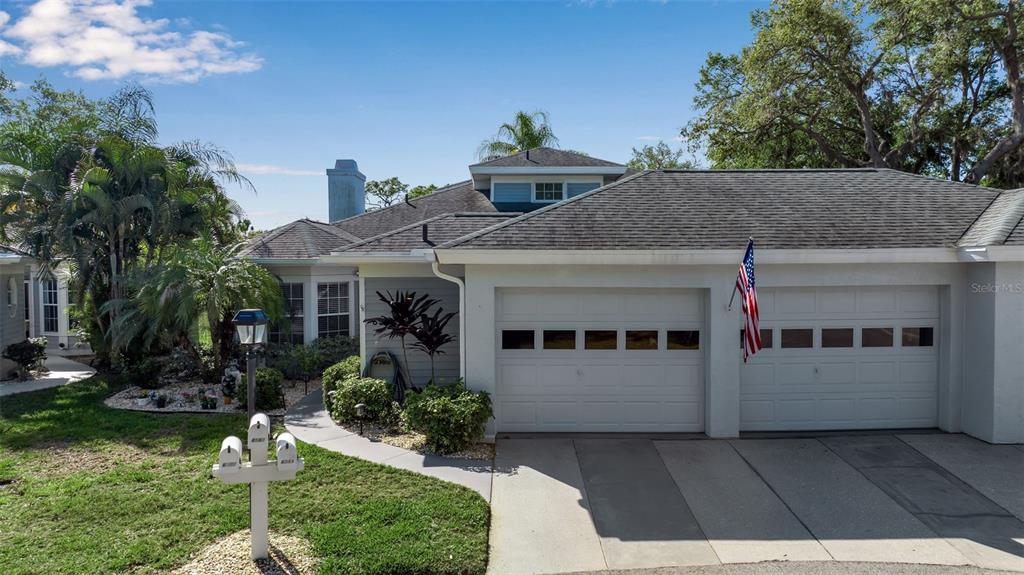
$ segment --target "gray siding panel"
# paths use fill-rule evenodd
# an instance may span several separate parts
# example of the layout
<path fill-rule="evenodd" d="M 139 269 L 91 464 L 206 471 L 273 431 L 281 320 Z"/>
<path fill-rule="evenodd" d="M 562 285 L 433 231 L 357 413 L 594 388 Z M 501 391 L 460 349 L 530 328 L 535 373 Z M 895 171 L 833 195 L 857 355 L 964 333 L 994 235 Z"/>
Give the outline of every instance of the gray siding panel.
<path fill-rule="evenodd" d="M 532 198 L 532 184 L 528 182 L 522 183 L 493 183 L 494 193 L 493 203 L 514 203 L 531 202 Z"/>
<path fill-rule="evenodd" d="M 422 277 L 424 278 L 365 278 L 365 318 L 371 318 L 389 313 L 387 307 L 376 295 L 377 290 L 381 292 L 400 290 L 414 291 L 419 295 L 428 294 L 433 298 L 440 300 L 440 306 L 447 312 L 457 312 L 459 308 L 459 297 L 458 288 L 454 283 L 437 278 Z M 459 319 L 457 316 L 449 323 L 447 331 L 457 339 L 443 348 L 445 354 L 435 356 L 436 371 L 439 383 L 449 383 L 459 377 L 459 344 L 458 339 Z M 431 378 L 430 359 L 426 354 L 410 346 L 415 340 L 410 337 L 407 341 L 408 358 L 414 386 L 424 386 Z M 366 347 L 367 359 L 380 350 L 390 351 L 402 362 L 401 343 L 397 340 L 389 340 L 374 333 L 374 326 L 367 325 Z"/>

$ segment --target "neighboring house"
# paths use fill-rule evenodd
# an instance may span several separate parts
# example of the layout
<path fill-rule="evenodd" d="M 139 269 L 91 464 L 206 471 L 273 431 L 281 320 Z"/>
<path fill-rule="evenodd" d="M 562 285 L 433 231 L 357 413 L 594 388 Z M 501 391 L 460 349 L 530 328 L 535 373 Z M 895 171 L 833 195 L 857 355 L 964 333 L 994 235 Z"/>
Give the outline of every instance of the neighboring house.
<path fill-rule="evenodd" d="M 13 248 L 0 246 L 0 350 L 11 344 L 23 341 L 27 334 L 27 316 L 26 279 L 30 262 L 27 255 Z M 0 357 L 0 380 L 4 380 L 18 365 Z"/>
<path fill-rule="evenodd" d="M 469 167 L 472 179 L 412 202 L 326 224 L 302 220 L 269 233 L 251 247 L 253 257 L 300 287 L 304 339 L 331 331 L 335 309 L 344 311 L 347 333 L 361 336 L 363 358 L 398 345 L 380 338 L 360 320 L 383 311 L 373 292 L 407 288 L 439 298 L 447 310 L 461 310 L 456 342 L 440 362 L 442 381 L 464 374 L 468 386 L 492 393 L 496 415 L 489 432 L 702 432 L 714 437 L 733 437 L 744 431 L 922 428 L 962 431 L 994 443 L 1024 441 L 1024 191 L 1001 191 L 882 169 L 838 170 L 664 170 L 629 174 L 623 166 L 567 152 L 540 149 Z M 754 237 L 764 350 L 744 364 L 740 347 L 742 319 L 739 303 L 728 307 L 747 237 Z M 409 352 L 413 378 L 421 385 L 429 372 L 423 354 Z"/>

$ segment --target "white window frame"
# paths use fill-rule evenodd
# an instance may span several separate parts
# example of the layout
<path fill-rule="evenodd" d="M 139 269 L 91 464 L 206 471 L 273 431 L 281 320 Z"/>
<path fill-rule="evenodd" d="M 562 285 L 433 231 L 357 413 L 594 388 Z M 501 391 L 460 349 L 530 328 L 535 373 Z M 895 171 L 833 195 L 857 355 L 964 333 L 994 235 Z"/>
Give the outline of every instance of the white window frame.
<path fill-rule="evenodd" d="M 552 180 L 550 181 L 537 181 L 532 183 L 532 199 L 533 203 L 555 203 L 563 201 L 566 199 L 567 187 L 566 182 L 559 180 Z M 561 197 L 553 199 L 543 199 L 538 197 L 538 193 L 548 193 L 548 190 L 538 190 L 538 187 L 543 185 L 560 186 L 559 190 Z M 554 189 L 551 193 L 555 193 Z"/>
<path fill-rule="evenodd" d="M 333 280 L 317 281 L 315 285 L 316 332 L 316 338 L 327 337 L 335 337 L 342 334 L 323 336 L 319 326 L 321 317 L 340 316 L 344 316 L 348 326 L 348 333 L 343 335 L 346 337 L 353 337 L 353 330 L 352 321 L 354 313 L 353 306 L 353 281 L 339 279 Z M 322 285 L 338 284 L 346 286 L 346 295 L 344 296 L 348 303 L 344 307 L 344 311 L 340 311 L 332 313 L 321 313 L 319 304 L 320 302 L 320 289 Z"/>
<path fill-rule="evenodd" d="M 282 297 L 288 309 L 281 322 L 290 321 L 297 318 L 303 320 L 300 322 L 301 330 L 298 332 L 302 339 L 302 344 L 306 343 L 305 322 L 305 313 L 306 297 L 305 282 L 301 281 L 281 281 L 282 293 L 284 286 L 293 286 L 288 289 L 295 290 L 294 286 L 300 286 L 299 290 L 302 301 L 302 305 L 295 309 L 289 304 L 293 299 L 294 292 L 290 291 L 288 297 Z M 289 335 L 295 335 L 293 322 L 292 329 Z M 280 330 L 270 332 L 272 333 L 281 334 Z M 293 343 L 290 339 L 287 343 Z"/>
<path fill-rule="evenodd" d="M 60 331 L 60 310 L 59 283 L 57 279 L 53 277 L 45 278 L 40 281 L 41 313 L 41 333 L 49 335 L 59 335 Z M 53 330 L 47 329 L 47 307 L 52 307 L 55 311 L 54 319 L 57 329 Z M 47 288 L 52 284 L 53 303 L 48 302 L 47 294 L 52 290 Z"/>

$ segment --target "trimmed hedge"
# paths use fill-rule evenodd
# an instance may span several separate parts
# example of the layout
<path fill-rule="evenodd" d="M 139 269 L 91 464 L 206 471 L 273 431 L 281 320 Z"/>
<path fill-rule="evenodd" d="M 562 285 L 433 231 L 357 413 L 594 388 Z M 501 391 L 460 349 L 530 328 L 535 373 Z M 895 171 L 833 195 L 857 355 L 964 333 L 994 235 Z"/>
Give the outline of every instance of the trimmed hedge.
<path fill-rule="evenodd" d="M 342 382 L 348 379 L 360 377 L 362 366 L 360 357 L 356 355 L 348 357 L 337 363 L 327 368 L 323 373 L 322 378 L 323 398 L 325 406 L 330 412 L 332 405 L 332 401 L 330 393 L 338 389 Z"/>
<path fill-rule="evenodd" d="M 357 421 L 356 405 L 361 403 L 366 405 L 364 420 L 389 424 L 393 423 L 395 412 L 392 405 L 390 385 L 382 379 L 353 377 L 342 381 L 334 391 L 331 408 L 331 414 L 333 418 L 341 422 L 353 422 Z"/>
<path fill-rule="evenodd" d="M 285 407 L 284 395 L 282 388 L 283 374 L 278 370 L 267 367 L 258 367 L 256 371 L 256 404 L 257 410 L 271 410 Z M 236 399 L 242 409 L 247 409 L 248 392 L 247 387 L 247 378 L 243 377 L 236 391 Z"/>
<path fill-rule="evenodd" d="M 411 428 L 425 434 L 428 447 L 434 451 L 442 454 L 460 451 L 468 447 L 483 435 L 487 421 L 493 416 L 491 401 L 488 393 L 471 391 L 466 389 L 464 382 L 460 379 L 452 385 L 442 386 L 428 386 L 423 392 L 410 394 L 406 399 L 405 418 Z"/>

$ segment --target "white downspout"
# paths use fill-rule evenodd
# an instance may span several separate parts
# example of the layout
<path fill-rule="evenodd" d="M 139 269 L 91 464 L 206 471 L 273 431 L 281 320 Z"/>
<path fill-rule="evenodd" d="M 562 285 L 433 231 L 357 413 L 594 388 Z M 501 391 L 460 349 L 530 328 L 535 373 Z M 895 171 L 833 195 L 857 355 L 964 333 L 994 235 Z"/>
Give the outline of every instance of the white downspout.
<path fill-rule="evenodd" d="M 444 273 L 439 270 L 439 265 L 435 254 L 430 252 L 432 271 L 436 277 L 452 282 L 458 285 L 459 289 L 459 337 L 460 369 L 460 376 L 465 381 L 466 371 L 466 320 L 465 297 L 465 282 L 460 278 Z"/>

